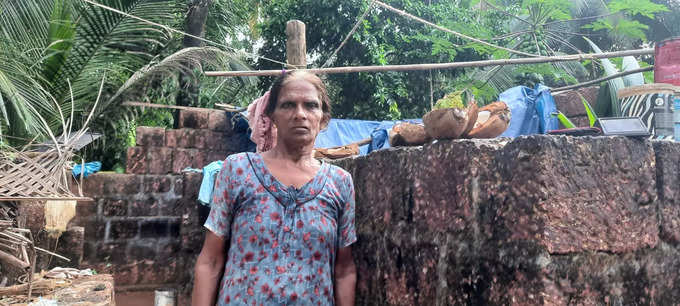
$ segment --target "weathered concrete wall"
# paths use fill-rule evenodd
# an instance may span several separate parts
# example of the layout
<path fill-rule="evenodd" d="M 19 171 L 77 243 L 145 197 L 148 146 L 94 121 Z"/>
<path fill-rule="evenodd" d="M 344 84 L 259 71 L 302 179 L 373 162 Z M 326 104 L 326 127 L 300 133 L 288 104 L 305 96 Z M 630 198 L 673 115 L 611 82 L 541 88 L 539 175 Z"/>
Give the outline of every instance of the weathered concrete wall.
<path fill-rule="evenodd" d="M 470 140 L 442 141 L 419 148 L 379 151 L 369 156 L 338 162 L 353 174 L 357 191 L 357 217 L 359 240 L 355 250 L 359 270 L 358 305 L 471 304 L 565 305 L 570 304 L 647 304 L 672 305 L 680 299 L 680 250 L 677 243 L 680 236 L 680 199 L 677 184 L 680 179 L 680 144 L 666 142 L 658 143 L 626 138 L 579 138 L 535 136 L 518 138 L 506 144 L 503 140 Z"/>
<path fill-rule="evenodd" d="M 441 141 L 421 147 L 384 150 L 366 156 L 336 162 L 353 173 L 357 197 L 357 221 L 359 240 L 354 249 L 359 275 L 357 297 L 359 305 L 539 304 L 648 304 L 669 305 L 680 299 L 680 201 L 680 144 L 623 138 L 583 138 L 532 136 L 512 140 L 469 140 Z M 203 230 L 198 221 L 198 205 L 196 199 L 202 175 L 174 171 L 188 166 L 199 167 L 195 158 L 175 165 L 177 149 L 207 150 L 199 149 L 200 137 L 182 136 L 185 148 L 168 146 L 168 134 L 176 132 L 143 129 L 137 147 L 147 164 L 156 163 L 153 167 L 128 167 L 134 174 L 97 174 L 85 180 L 85 193 L 95 198 L 95 205 L 80 205 L 74 225 L 85 227 L 83 266 L 114 274 L 117 289 L 144 290 L 173 286 L 181 290 L 183 306 L 191 288 L 193 264 L 202 244 Z M 150 148 L 169 148 L 170 155 L 155 154 Z M 206 133 L 203 125 L 195 125 L 189 134 Z M 195 118 L 198 114 L 186 115 L 182 118 Z"/>

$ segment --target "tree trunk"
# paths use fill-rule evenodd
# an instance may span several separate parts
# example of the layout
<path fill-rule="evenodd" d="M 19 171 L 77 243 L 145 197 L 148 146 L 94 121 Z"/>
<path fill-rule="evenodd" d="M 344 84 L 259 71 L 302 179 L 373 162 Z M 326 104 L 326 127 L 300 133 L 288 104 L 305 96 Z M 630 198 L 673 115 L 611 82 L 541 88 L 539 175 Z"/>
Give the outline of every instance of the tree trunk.
<path fill-rule="evenodd" d="M 205 26 L 212 0 L 191 0 L 188 5 L 188 10 L 185 22 L 186 27 L 185 29 L 186 33 L 203 38 Z M 199 92 L 198 81 L 190 72 L 180 72 L 179 81 L 179 86 L 180 90 L 176 98 L 176 105 L 181 106 L 198 106 L 198 96 Z M 182 45 L 183 48 L 194 47 L 202 46 L 202 41 L 185 35 Z M 178 112 L 175 113 L 175 122 L 178 123 Z M 184 64 L 190 67 L 189 62 Z"/>

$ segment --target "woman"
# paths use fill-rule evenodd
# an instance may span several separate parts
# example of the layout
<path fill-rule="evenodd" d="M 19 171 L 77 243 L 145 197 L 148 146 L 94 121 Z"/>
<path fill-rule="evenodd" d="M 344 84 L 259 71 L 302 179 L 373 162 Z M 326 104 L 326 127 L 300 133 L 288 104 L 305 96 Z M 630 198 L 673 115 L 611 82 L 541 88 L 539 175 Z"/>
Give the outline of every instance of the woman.
<path fill-rule="evenodd" d="M 268 97 L 261 99 L 265 120 L 255 119 L 251 124 L 266 123 L 253 129 L 262 138 L 255 139 L 263 153 L 239 153 L 228 157 L 217 179 L 214 194 L 214 204 L 205 225 L 208 230 L 203 247 L 196 264 L 192 305 L 254 304 L 259 305 L 353 305 L 356 279 L 356 271 L 350 245 L 356 241 L 354 221 L 354 191 L 351 176 L 338 167 L 317 161 L 312 156 L 315 139 L 320 130 L 326 127 L 330 119 L 330 103 L 324 84 L 316 75 L 300 71 L 284 72 L 275 82 Z M 273 140 L 262 148 L 268 137 Z M 266 126 L 270 119 L 273 126 Z M 255 107 L 250 112 L 257 113 Z"/>

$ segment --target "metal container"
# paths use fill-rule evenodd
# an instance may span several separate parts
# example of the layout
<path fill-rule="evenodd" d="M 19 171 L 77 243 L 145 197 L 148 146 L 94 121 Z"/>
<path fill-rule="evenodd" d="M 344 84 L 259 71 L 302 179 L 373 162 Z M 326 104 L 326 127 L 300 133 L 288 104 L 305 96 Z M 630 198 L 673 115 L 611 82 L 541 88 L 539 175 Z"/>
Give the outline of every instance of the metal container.
<path fill-rule="evenodd" d="M 656 44 L 655 49 L 655 56 L 654 79 L 655 83 L 666 83 L 680 86 L 680 37 L 670 38 Z"/>
<path fill-rule="evenodd" d="M 154 306 L 175 306 L 176 304 L 176 295 L 175 290 L 171 289 L 160 289 L 155 291 Z"/>

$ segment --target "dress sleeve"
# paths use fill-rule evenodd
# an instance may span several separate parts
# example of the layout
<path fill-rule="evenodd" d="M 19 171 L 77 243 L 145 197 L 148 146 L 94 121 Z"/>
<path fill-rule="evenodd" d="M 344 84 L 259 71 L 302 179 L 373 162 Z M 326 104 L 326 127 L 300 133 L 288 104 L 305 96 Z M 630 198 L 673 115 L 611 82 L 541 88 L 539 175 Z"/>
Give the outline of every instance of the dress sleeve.
<path fill-rule="evenodd" d="M 229 237 L 233 217 L 234 205 L 236 197 L 233 184 L 231 182 L 230 178 L 232 171 L 232 161 L 227 159 L 217 176 L 213 193 L 213 204 L 212 202 L 210 213 L 204 225 L 208 229 L 217 235 L 227 240 L 231 237 Z"/>
<path fill-rule="evenodd" d="M 355 225 L 355 193 L 351 176 L 347 173 L 344 180 L 345 184 L 344 189 L 344 194 L 345 201 L 338 222 L 338 238 L 339 247 L 342 248 L 348 246 L 357 241 Z"/>

